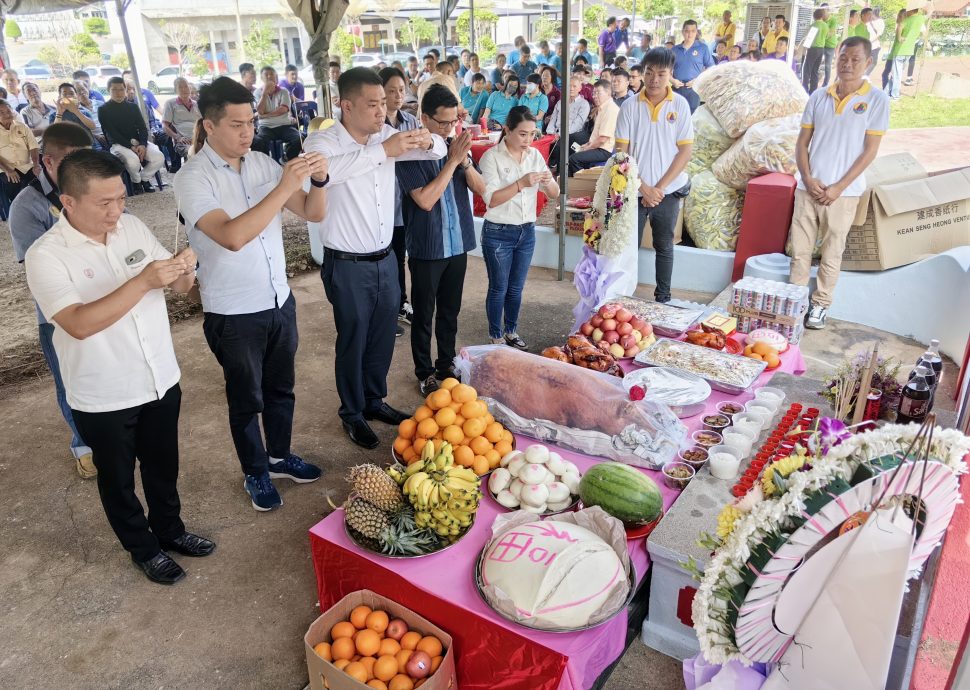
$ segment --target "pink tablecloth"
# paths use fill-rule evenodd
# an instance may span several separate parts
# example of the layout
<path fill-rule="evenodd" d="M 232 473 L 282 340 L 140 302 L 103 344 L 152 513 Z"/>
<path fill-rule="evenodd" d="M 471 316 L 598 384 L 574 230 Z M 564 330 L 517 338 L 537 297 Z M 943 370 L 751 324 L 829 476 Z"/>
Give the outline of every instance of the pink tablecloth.
<path fill-rule="evenodd" d="M 366 587 L 392 597 L 449 632 L 454 637 L 458 659 L 459 684 L 463 689 L 582 690 L 588 687 L 624 650 L 627 625 L 626 612 L 592 630 L 570 634 L 538 632 L 516 625 L 496 614 L 481 600 L 474 583 L 474 570 L 479 554 L 488 539 L 493 520 L 503 509 L 486 493 L 471 532 L 452 548 L 433 556 L 407 560 L 383 558 L 360 549 L 350 541 L 344 530 L 342 512 L 336 511 L 309 530 L 322 610 L 349 592 Z M 511 662 L 511 653 L 520 661 L 545 657 L 532 676 L 518 679 L 499 675 Z M 640 584 L 647 572 L 650 564 L 643 539 L 627 542 Z M 797 375 L 805 372 L 805 364 L 799 349 L 795 346 L 782 355 L 781 371 Z M 664 486 L 660 471 L 641 470 L 657 482 L 663 494 L 665 511 L 674 503 L 679 493 Z M 728 399 L 744 402 L 754 396 L 752 391 L 737 397 L 715 391 L 707 402 L 705 413 L 713 412 L 717 403 Z M 556 450 L 583 470 L 601 460 L 560 449 Z M 689 433 L 701 427 L 703 413 L 684 420 Z M 480 643 L 487 630 L 505 630 L 501 636 L 491 636 L 492 647 Z M 766 385 L 774 372 L 764 372 L 751 389 Z M 536 442 L 531 439 L 517 436 L 517 448 L 524 449 Z M 388 591 L 380 592 L 381 583 Z"/>

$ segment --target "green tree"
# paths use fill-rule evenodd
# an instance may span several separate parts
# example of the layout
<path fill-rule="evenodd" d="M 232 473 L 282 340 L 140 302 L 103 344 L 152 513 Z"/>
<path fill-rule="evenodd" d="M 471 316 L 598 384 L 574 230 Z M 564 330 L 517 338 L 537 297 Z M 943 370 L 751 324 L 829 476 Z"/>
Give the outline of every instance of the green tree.
<path fill-rule="evenodd" d="M 590 52 L 595 53 L 597 49 L 597 40 L 600 34 L 606 27 L 607 12 L 605 6 L 601 5 L 590 5 L 584 9 L 583 17 L 584 19 L 583 36 L 589 42 Z"/>
<path fill-rule="evenodd" d="M 106 19 L 99 17 L 90 17 L 84 21 L 83 25 L 86 32 L 93 35 L 106 36 L 110 33 L 109 25 Z"/>
<path fill-rule="evenodd" d="M 483 61 L 492 59 L 497 51 L 491 36 L 493 29 L 499 18 L 492 9 L 490 4 L 483 2 L 480 6 L 476 4 L 474 17 L 475 23 L 476 51 Z M 470 13 L 466 10 L 459 14 L 456 21 L 456 26 L 458 37 L 458 42 L 462 45 L 470 45 Z"/>
<path fill-rule="evenodd" d="M 5 23 L 4 33 L 6 37 L 17 41 L 21 38 L 22 32 L 17 22 L 13 19 L 7 19 Z"/>
<path fill-rule="evenodd" d="M 437 35 L 437 30 L 435 25 L 422 17 L 411 16 L 408 20 L 399 30 L 399 35 L 401 42 L 410 44 L 412 51 L 417 53 L 422 42 L 427 41 L 433 41 Z"/>
<path fill-rule="evenodd" d="M 201 52 L 194 52 L 188 57 L 187 66 L 191 75 L 196 78 L 209 75 L 211 71 L 209 64 Z"/>
<path fill-rule="evenodd" d="M 330 47 L 329 51 L 331 55 L 339 56 L 342 65 L 346 67 L 350 65 L 351 57 L 355 51 L 357 44 L 357 40 L 352 34 L 342 27 L 338 27 L 332 34 Z"/>
<path fill-rule="evenodd" d="M 534 34 L 537 40 L 547 40 L 559 37 L 561 36 L 561 21 L 556 20 L 544 17 L 542 17 L 535 23 Z"/>
<path fill-rule="evenodd" d="M 73 35 L 67 49 L 73 59 L 72 64 L 78 64 L 78 65 L 101 61 L 101 50 L 97 43 L 89 34 L 83 33 Z"/>
<path fill-rule="evenodd" d="M 122 69 L 122 70 L 130 68 L 130 62 L 127 53 L 116 53 L 111 56 L 110 63 L 111 64 Z"/>
<path fill-rule="evenodd" d="M 248 34 L 243 39 L 246 55 L 258 70 L 265 66 L 276 66 L 282 64 L 282 57 L 277 47 L 273 42 L 272 32 L 267 21 L 252 20 Z"/>

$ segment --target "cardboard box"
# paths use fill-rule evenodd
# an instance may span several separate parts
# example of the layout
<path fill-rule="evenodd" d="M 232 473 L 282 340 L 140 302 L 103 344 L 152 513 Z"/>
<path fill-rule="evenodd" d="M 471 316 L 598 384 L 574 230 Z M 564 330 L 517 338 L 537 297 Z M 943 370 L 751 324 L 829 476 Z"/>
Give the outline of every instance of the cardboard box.
<path fill-rule="evenodd" d="M 598 180 L 603 168 L 603 166 L 578 171 L 576 175 L 569 178 L 567 185 L 567 193 L 569 198 L 577 198 L 584 197 L 593 198 Z"/>
<path fill-rule="evenodd" d="M 589 210 L 567 206 L 565 210 L 566 216 L 566 233 L 576 235 L 582 236 L 584 232 L 584 223 Z M 554 229 L 558 232 L 561 212 L 557 210 L 555 222 L 556 224 Z"/>
<path fill-rule="evenodd" d="M 329 632 L 335 623 L 348 619 L 352 610 L 360 605 L 385 611 L 391 619 L 400 618 L 406 622 L 411 630 L 416 630 L 424 635 L 433 634 L 441 641 L 447 651 L 437 671 L 422 685 L 422 689 L 433 690 L 456 690 L 458 686 L 455 665 L 452 637 L 422 617 L 393 601 L 368 590 L 360 590 L 347 595 L 313 622 L 304 637 L 310 690 L 369 690 L 366 685 L 355 680 L 316 654 L 313 647 L 320 642 L 331 642 Z"/>
<path fill-rule="evenodd" d="M 865 173 L 869 188 L 860 199 L 853 225 L 847 238 L 842 264 L 843 270 L 884 270 L 908 264 L 962 245 L 970 245 L 970 168 L 930 177 L 910 154 L 893 154 L 876 160 Z"/>

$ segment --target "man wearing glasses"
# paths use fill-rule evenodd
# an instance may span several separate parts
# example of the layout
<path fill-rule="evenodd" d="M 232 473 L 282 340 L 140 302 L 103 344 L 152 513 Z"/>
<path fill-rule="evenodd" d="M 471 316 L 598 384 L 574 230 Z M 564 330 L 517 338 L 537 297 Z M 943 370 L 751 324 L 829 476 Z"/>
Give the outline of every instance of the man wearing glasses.
<path fill-rule="evenodd" d="M 425 396 L 439 388 L 438 381 L 454 376 L 455 343 L 468 253 L 476 247 L 472 209 L 469 200 L 469 190 L 481 195 L 485 192 L 484 180 L 470 159 L 471 135 L 467 132 L 448 141 L 448 156 L 442 159 L 401 162 L 396 167 L 397 180 L 402 192 L 402 213 L 407 230 L 407 246 L 411 276 L 414 314 L 411 330 L 412 354 L 421 395 Z M 421 104 L 422 124 L 430 132 L 446 139 L 458 120 L 458 102 L 449 89 L 433 85 L 424 96 Z M 431 341 L 433 317 L 437 344 L 437 358 L 432 362 Z"/>

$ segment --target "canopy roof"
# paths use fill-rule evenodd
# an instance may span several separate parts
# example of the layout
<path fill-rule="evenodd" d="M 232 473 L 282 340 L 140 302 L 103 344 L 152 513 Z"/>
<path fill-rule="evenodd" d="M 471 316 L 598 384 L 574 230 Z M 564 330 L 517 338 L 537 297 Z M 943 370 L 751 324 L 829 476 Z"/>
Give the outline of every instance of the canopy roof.
<path fill-rule="evenodd" d="M 0 7 L 6 15 L 14 15 L 37 14 L 79 9 L 93 3 L 89 0 L 0 0 Z"/>

